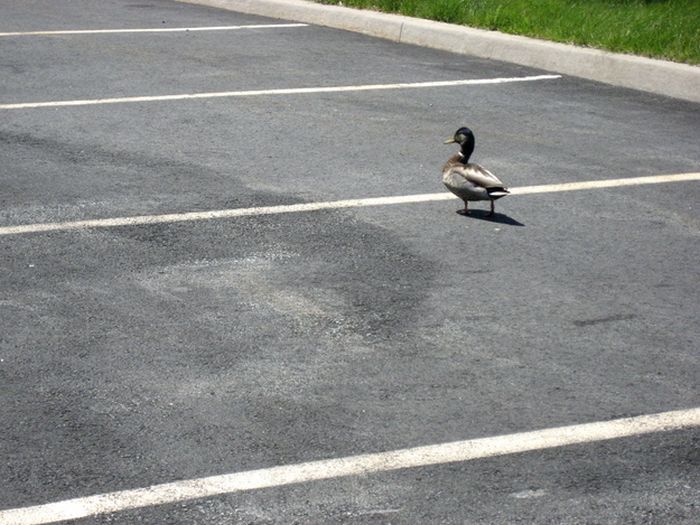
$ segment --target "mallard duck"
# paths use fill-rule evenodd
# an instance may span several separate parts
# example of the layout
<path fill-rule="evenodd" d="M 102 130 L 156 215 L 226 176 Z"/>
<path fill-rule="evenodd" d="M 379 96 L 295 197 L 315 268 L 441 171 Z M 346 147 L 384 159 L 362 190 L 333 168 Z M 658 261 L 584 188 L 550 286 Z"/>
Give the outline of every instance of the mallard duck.
<path fill-rule="evenodd" d="M 464 209 L 457 212 L 464 215 L 469 215 L 468 201 L 490 200 L 491 210 L 487 216 L 494 216 L 494 201 L 510 193 L 500 180 L 490 172 L 478 164 L 468 162 L 475 147 L 475 140 L 473 132 L 468 127 L 462 127 L 455 132 L 454 136 L 443 143 L 447 144 L 456 143 L 461 146 L 461 151 L 450 157 L 443 168 L 443 183 L 449 190 L 464 201 Z"/>

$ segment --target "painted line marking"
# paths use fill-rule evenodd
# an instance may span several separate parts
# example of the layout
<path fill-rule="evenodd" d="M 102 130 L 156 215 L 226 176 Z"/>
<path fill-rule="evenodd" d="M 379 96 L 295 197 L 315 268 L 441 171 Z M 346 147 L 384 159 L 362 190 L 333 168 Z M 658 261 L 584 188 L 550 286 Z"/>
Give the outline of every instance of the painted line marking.
<path fill-rule="evenodd" d="M 329 479 L 460 462 L 567 446 L 677 430 L 700 427 L 700 407 L 661 413 L 490 437 L 309 462 L 173 482 L 73 499 L 29 507 L 0 511 L 0 523 L 7 525 L 36 525 L 83 518 L 103 514 L 254 490 Z"/>
<path fill-rule="evenodd" d="M 448 87 L 476 85 L 485 85 L 560 79 L 562 75 L 538 75 L 534 76 L 503 78 L 475 79 L 405 83 L 315 87 L 216 92 L 185 94 L 146 96 L 57 101 L 0 104 L 0 110 L 31 109 L 35 108 L 77 106 L 130 103 L 200 99 L 284 95 L 351 92 Z"/>
<path fill-rule="evenodd" d="M 686 173 L 665 175 L 636 177 L 617 179 L 595 180 L 566 183 L 542 185 L 525 187 L 514 188 L 510 189 L 511 193 L 515 195 L 572 191 L 641 185 L 668 183 L 672 182 L 695 181 L 700 180 L 700 172 Z"/>
<path fill-rule="evenodd" d="M 298 23 L 287 23 L 285 24 L 268 24 L 246 25 L 224 26 L 198 27 L 158 28 L 124 29 L 71 30 L 32 31 L 24 32 L 0 32 L 0 37 L 44 36 L 69 35 L 115 34 L 124 33 L 156 33 L 179 32 L 218 31 L 248 29 L 296 28 L 299 27 L 308 27 L 308 24 Z"/>
<path fill-rule="evenodd" d="M 224 219 L 251 216 L 256 216 L 373 206 L 417 203 L 457 199 L 451 192 L 366 198 L 258 207 L 229 209 L 156 215 L 151 215 L 46 223 L 29 224 L 0 227 L 0 236 L 44 232 L 157 224 Z M 690 173 L 577 182 L 517 187 L 509 189 L 513 195 L 522 195 L 641 185 L 694 181 L 700 181 L 700 172 Z"/>

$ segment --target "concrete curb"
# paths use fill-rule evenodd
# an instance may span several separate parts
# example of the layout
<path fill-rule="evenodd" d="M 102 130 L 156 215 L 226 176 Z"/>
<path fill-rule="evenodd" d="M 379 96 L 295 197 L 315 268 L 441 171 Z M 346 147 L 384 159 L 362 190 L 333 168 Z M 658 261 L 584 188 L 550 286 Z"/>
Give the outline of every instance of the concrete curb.
<path fill-rule="evenodd" d="M 301 22 L 357 32 L 398 42 L 417 45 L 490 59 L 504 61 L 554 72 L 700 103 L 700 67 L 549 42 L 540 40 L 396 15 L 319 4 L 303 0 L 177 0 L 183 2 L 209 6 L 250 14 Z"/>

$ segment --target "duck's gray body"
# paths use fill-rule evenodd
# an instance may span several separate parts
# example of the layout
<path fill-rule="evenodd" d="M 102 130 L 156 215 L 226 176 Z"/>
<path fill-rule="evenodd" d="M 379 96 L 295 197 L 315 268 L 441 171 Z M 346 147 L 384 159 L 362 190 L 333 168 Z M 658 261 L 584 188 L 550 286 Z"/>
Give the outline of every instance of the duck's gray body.
<path fill-rule="evenodd" d="M 493 174 L 478 164 L 472 163 L 462 164 L 462 154 L 456 154 L 450 158 L 443 168 L 443 174 L 442 181 L 449 190 L 464 201 L 492 201 L 502 197 L 509 193 L 504 187 L 502 182 Z"/>

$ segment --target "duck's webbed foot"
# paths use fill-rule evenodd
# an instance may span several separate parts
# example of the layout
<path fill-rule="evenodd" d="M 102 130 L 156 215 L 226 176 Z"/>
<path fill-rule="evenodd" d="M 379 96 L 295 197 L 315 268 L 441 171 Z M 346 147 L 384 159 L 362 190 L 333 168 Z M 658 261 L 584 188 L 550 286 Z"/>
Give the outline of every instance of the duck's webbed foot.
<path fill-rule="evenodd" d="M 490 211 L 487 215 L 487 217 L 493 217 L 495 213 L 495 202 L 496 201 L 492 200 L 490 202 Z"/>
<path fill-rule="evenodd" d="M 457 213 L 464 216 L 469 215 L 468 202 L 469 201 L 464 201 L 464 207 L 462 210 L 458 210 Z"/>

